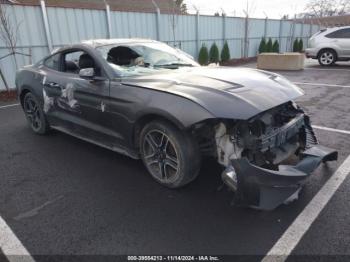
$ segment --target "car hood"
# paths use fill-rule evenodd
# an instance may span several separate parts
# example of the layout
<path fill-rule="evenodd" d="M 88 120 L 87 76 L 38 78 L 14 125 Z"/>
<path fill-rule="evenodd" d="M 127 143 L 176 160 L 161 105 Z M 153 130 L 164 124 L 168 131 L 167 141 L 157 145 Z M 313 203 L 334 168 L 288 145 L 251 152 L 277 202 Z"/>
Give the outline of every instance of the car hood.
<path fill-rule="evenodd" d="M 211 113 L 214 117 L 234 119 L 248 119 L 262 112 L 294 99 L 304 94 L 301 89 L 280 75 L 266 71 L 244 68 L 214 67 L 195 67 L 191 68 L 183 68 L 176 70 L 171 70 L 157 74 L 154 74 L 123 79 L 121 84 L 153 89 L 177 95 L 191 100 L 199 104 Z"/>

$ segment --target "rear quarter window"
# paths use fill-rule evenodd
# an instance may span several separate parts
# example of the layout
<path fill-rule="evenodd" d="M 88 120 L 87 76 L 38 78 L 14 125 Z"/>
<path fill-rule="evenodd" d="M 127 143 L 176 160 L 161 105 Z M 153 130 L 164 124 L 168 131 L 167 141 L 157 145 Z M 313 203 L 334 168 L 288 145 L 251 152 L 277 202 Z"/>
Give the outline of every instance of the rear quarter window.
<path fill-rule="evenodd" d="M 44 61 L 44 65 L 49 68 L 56 71 L 59 71 L 60 67 L 60 54 L 56 54 L 48 58 Z"/>
<path fill-rule="evenodd" d="M 338 30 L 326 35 L 327 38 L 350 38 L 350 28 L 344 28 L 346 29 L 342 29 Z"/>

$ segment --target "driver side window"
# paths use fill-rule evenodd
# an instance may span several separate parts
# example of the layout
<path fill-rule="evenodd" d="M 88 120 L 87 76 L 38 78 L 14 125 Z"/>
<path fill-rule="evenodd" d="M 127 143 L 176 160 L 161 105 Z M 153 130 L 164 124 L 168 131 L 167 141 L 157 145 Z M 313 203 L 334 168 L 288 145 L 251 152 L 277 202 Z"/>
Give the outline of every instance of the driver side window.
<path fill-rule="evenodd" d="M 73 74 L 79 74 L 79 70 L 89 68 L 94 68 L 96 73 L 96 75 L 101 75 L 100 74 L 97 69 L 96 64 L 93 58 L 87 53 L 81 50 L 77 50 L 63 54 L 63 72 Z"/>
<path fill-rule="evenodd" d="M 80 69 L 79 64 L 79 57 L 85 53 L 81 51 L 76 51 L 74 52 L 64 54 L 63 59 L 63 72 L 75 74 L 78 74 Z"/>

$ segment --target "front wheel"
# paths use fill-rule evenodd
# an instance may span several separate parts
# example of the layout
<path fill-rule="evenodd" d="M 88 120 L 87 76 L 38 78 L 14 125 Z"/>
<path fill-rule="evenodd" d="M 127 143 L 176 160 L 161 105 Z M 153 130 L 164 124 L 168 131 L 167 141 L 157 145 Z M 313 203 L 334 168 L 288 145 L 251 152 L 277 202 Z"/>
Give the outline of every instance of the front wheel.
<path fill-rule="evenodd" d="M 320 65 L 324 66 L 328 66 L 333 65 L 336 61 L 336 57 L 337 57 L 336 53 L 332 50 L 323 50 L 319 55 L 319 56 L 318 60 Z"/>
<path fill-rule="evenodd" d="M 154 179 L 161 184 L 170 188 L 177 188 L 186 185 L 195 179 L 199 173 L 200 165 L 200 155 L 197 144 L 189 134 L 180 130 L 170 123 L 163 121 L 153 121 L 145 126 L 141 132 L 140 141 L 140 149 L 141 157 L 147 169 Z"/>
<path fill-rule="evenodd" d="M 47 133 L 48 133 L 49 129 L 50 129 L 49 124 L 47 121 L 42 108 L 38 100 L 33 94 L 29 92 L 25 96 L 23 102 L 23 109 L 29 124 L 32 130 L 37 134 L 43 135 Z"/>

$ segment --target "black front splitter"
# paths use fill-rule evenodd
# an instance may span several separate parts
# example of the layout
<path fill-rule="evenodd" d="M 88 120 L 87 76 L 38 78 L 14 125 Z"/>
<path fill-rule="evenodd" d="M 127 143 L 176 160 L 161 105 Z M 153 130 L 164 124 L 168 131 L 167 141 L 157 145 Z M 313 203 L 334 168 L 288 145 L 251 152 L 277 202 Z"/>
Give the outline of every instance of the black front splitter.
<path fill-rule="evenodd" d="M 334 150 L 320 145 L 316 145 L 302 153 L 302 160 L 295 165 L 282 165 L 278 166 L 278 170 L 272 170 L 259 167 L 251 163 L 245 158 L 231 160 L 231 165 L 223 172 L 222 177 L 224 183 L 235 192 L 235 204 L 242 206 L 247 206 L 263 210 L 272 210 L 284 203 L 297 198 L 300 190 L 305 181 L 309 176 L 322 162 L 333 161 L 337 160 L 339 154 Z"/>

